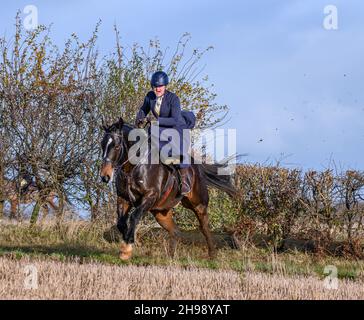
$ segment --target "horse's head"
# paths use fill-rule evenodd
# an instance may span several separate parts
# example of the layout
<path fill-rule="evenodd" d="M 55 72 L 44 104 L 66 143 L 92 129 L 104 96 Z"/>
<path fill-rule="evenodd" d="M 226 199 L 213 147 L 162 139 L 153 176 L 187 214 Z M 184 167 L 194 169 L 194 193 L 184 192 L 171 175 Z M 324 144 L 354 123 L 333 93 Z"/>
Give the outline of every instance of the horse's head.
<path fill-rule="evenodd" d="M 102 163 L 100 171 L 100 175 L 103 182 L 108 183 L 112 179 L 113 173 L 115 167 L 121 159 L 125 151 L 123 145 L 124 147 L 124 134 L 123 130 L 124 122 L 121 117 L 118 122 L 115 123 L 110 126 L 103 125 L 102 128 L 105 132 L 101 143 L 102 153 Z"/>

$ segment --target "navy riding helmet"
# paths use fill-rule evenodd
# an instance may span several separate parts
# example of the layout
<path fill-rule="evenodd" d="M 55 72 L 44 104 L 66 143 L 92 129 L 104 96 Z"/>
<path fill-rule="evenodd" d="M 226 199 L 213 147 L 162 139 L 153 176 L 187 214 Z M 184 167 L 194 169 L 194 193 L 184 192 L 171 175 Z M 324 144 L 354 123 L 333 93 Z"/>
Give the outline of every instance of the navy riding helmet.
<path fill-rule="evenodd" d="M 165 72 L 161 71 L 160 71 L 153 73 L 151 80 L 151 86 L 154 87 L 165 86 L 169 84 L 169 80 L 168 76 Z"/>

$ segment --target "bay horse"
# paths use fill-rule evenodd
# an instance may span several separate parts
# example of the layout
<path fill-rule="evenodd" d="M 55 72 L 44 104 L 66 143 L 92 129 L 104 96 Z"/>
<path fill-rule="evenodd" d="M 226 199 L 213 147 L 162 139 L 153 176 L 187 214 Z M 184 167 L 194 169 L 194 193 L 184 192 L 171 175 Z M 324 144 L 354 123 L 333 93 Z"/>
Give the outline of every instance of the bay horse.
<path fill-rule="evenodd" d="M 132 164 L 128 158 L 128 151 L 135 142 L 128 141 L 128 135 L 136 126 L 125 123 L 121 117 L 118 122 L 108 126 L 103 125 L 104 134 L 101 144 L 103 159 L 100 171 L 100 175 L 103 182 L 108 183 L 115 172 L 115 181 L 117 196 L 117 227 L 121 234 L 124 241 L 121 245 L 120 256 L 122 260 L 131 259 L 136 226 L 145 212 L 151 212 L 157 221 L 170 235 L 170 244 L 169 253 L 173 256 L 175 251 L 176 241 L 180 232 L 173 219 L 172 209 L 180 203 L 194 212 L 199 222 L 200 228 L 207 242 L 209 258 L 215 257 L 216 251 L 209 225 L 208 210 L 209 197 L 207 187 L 211 186 L 224 191 L 231 197 L 236 196 L 236 191 L 231 181 L 231 175 L 218 175 L 218 169 L 228 164 L 198 164 L 192 163 L 189 169 L 189 177 L 191 184 L 191 191 L 185 196 L 180 195 L 179 181 L 175 170 L 172 166 L 161 163 L 155 164 Z M 131 212 L 132 207 L 136 209 Z"/>
<path fill-rule="evenodd" d="M 40 194 L 39 190 L 36 186 L 31 183 L 24 177 L 20 179 L 19 183 L 15 180 L 13 180 L 3 177 L 3 182 L 2 199 L 0 199 L 1 202 L 10 201 L 10 218 L 15 219 L 17 215 L 18 207 L 21 204 L 28 204 L 36 202 L 40 199 Z M 54 201 L 54 200 L 57 195 L 55 192 L 50 192 L 46 198 L 45 202 L 42 206 L 42 210 L 44 210 L 43 219 L 49 212 L 49 207 L 50 207 L 57 212 L 58 208 Z"/>

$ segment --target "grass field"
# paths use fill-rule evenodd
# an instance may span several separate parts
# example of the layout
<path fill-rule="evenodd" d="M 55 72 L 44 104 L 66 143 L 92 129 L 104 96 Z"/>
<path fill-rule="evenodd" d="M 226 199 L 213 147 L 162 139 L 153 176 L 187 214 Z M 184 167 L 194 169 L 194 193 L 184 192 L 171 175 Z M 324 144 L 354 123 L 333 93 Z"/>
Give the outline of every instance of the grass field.
<path fill-rule="evenodd" d="M 5 299 L 41 298 L 56 299 L 364 299 L 364 262 L 335 257 L 321 256 L 294 251 L 277 254 L 266 249 L 260 249 L 250 245 L 237 250 L 226 248 L 220 249 L 215 260 L 206 259 L 206 249 L 205 245 L 178 244 L 176 255 L 173 259 L 167 256 L 168 238 L 162 233 L 151 232 L 149 227 L 141 225 L 133 259 L 124 263 L 118 257 L 119 247 L 117 243 L 105 241 L 102 234 L 110 226 L 85 222 L 67 222 L 59 226 L 53 223 L 46 223 L 32 228 L 26 223 L 13 223 L 3 222 L 0 225 L 0 298 Z M 38 275 L 38 289 L 24 290 L 24 282 L 27 275 L 25 267 L 34 264 Z M 328 289 L 325 285 L 325 268 L 329 265 L 336 266 L 338 274 L 338 289 Z"/>

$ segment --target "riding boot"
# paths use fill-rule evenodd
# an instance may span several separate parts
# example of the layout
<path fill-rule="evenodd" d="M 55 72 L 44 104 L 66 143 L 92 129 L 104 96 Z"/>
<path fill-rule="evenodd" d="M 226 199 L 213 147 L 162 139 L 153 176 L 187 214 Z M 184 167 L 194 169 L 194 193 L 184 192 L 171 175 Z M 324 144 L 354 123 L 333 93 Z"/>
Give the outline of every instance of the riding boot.
<path fill-rule="evenodd" d="M 189 193 L 191 190 L 191 177 L 189 176 L 189 172 L 188 168 L 181 168 L 179 169 L 181 180 L 181 195 L 185 195 Z"/>

